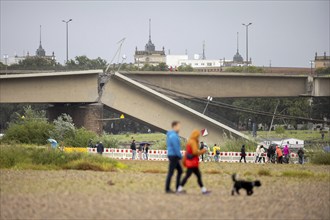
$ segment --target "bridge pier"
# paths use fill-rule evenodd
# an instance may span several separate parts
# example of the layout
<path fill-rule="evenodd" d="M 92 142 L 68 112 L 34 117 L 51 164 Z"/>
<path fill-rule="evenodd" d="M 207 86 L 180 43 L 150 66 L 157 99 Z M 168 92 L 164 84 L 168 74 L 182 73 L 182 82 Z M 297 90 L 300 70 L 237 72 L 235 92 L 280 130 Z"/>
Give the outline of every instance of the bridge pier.
<path fill-rule="evenodd" d="M 94 133 L 101 134 L 103 131 L 103 124 L 101 120 L 97 120 L 103 118 L 103 105 L 98 103 L 92 104 L 85 104 L 74 103 L 70 104 L 56 104 L 48 108 L 47 113 L 47 115 L 50 121 L 52 121 L 62 114 L 64 113 L 69 115 L 71 116 L 76 127 L 81 128 L 79 127 L 83 127 L 89 130 L 96 132 Z"/>

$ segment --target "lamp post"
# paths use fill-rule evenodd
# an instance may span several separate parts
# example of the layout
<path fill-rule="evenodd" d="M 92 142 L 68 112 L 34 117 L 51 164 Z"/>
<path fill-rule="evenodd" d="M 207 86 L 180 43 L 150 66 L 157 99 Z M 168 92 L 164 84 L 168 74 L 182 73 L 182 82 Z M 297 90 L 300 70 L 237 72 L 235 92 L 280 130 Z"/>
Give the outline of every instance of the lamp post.
<path fill-rule="evenodd" d="M 9 58 L 8 54 L 6 54 L 2 57 L 4 57 L 5 63 L 5 74 L 7 75 L 8 61 L 8 56 Z"/>
<path fill-rule="evenodd" d="M 209 96 L 208 95 L 207 100 L 208 100 L 204 110 L 203 113 L 204 115 L 206 111 L 209 104 L 209 102 L 213 100 L 213 97 Z"/>
<path fill-rule="evenodd" d="M 313 67 L 314 61 L 312 60 L 310 60 L 311 70 L 310 68 L 311 73 L 310 71 L 311 76 L 313 76 Z"/>
<path fill-rule="evenodd" d="M 251 24 L 252 25 L 251 21 L 250 23 L 246 24 L 243 23 L 242 25 L 246 27 L 246 65 L 248 65 L 248 28 Z"/>
<path fill-rule="evenodd" d="M 66 21 L 64 20 L 62 20 L 62 22 L 66 23 L 66 61 L 68 64 L 68 23 L 72 21 L 72 19 L 70 19 Z"/>

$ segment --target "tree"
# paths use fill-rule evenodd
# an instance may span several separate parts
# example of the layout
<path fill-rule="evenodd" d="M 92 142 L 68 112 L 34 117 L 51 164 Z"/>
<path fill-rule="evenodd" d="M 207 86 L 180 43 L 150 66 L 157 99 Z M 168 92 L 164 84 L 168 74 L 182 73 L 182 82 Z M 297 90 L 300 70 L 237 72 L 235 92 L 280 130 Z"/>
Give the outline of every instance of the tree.
<path fill-rule="evenodd" d="M 234 67 L 229 67 L 225 68 L 225 72 L 241 72 L 258 73 L 262 73 L 264 72 L 263 68 L 254 66 L 238 66 Z"/>
<path fill-rule="evenodd" d="M 76 56 L 74 60 L 71 59 L 66 63 L 67 69 L 75 70 L 79 70 L 96 69 L 105 69 L 107 66 L 107 61 L 99 57 L 95 59 L 90 59 L 86 56 L 84 55 L 82 56 Z"/>
<path fill-rule="evenodd" d="M 317 68 L 315 71 L 316 74 L 319 75 L 329 75 L 330 73 L 330 67 L 325 67 L 327 68 L 323 67 L 325 68 Z"/>
<path fill-rule="evenodd" d="M 193 67 L 192 69 L 191 65 L 182 65 L 178 67 L 178 71 L 183 72 L 193 72 Z"/>
<path fill-rule="evenodd" d="M 24 112 L 22 116 L 18 113 L 15 114 L 16 116 L 10 123 L 8 128 L 5 133 L 4 141 L 12 141 L 20 143 L 33 144 L 44 144 L 46 143 L 50 133 L 54 127 L 49 123 L 47 121 L 44 111 L 36 111 L 31 108 L 31 106 L 26 106 L 28 107 L 24 107 Z"/>
<path fill-rule="evenodd" d="M 53 121 L 54 125 L 54 129 L 52 133 L 51 132 L 52 138 L 53 138 L 58 141 L 62 141 L 66 138 L 72 136 L 74 136 L 75 127 L 71 116 L 67 114 L 63 114 Z"/>
<path fill-rule="evenodd" d="M 20 60 L 18 64 L 15 64 L 8 66 L 8 69 L 15 70 L 19 69 L 20 70 L 48 70 L 53 69 L 58 66 L 62 66 L 54 60 L 52 60 L 48 58 L 42 57 L 34 56 L 32 57 L 28 57 L 23 60 Z"/>
<path fill-rule="evenodd" d="M 0 68 L 1 70 L 6 68 L 6 65 L 1 62 L 0 63 Z"/>
<path fill-rule="evenodd" d="M 330 101 L 329 97 L 315 97 L 313 98 L 312 107 L 312 112 L 311 114 L 312 118 L 322 119 L 327 118 L 328 121 L 330 118 Z"/>

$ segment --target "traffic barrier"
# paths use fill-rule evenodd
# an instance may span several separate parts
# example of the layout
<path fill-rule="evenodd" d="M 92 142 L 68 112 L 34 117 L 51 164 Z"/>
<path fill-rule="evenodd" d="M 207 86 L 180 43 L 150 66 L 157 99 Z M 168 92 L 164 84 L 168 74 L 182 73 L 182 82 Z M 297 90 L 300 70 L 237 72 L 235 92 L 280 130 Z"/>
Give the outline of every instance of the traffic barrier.
<path fill-rule="evenodd" d="M 117 159 L 128 160 L 132 160 L 132 150 L 130 149 L 105 148 L 103 154 L 104 156 Z M 239 161 L 241 157 L 241 153 L 239 152 L 220 152 L 220 155 L 219 162 L 234 162 L 232 163 L 239 162 Z M 167 150 L 149 150 L 148 155 L 148 160 L 155 161 L 166 161 L 168 160 L 167 155 Z M 246 162 L 249 163 L 254 163 L 256 158 L 255 152 L 246 152 Z M 290 155 L 291 159 L 293 162 L 297 160 L 299 156 L 295 153 L 291 153 Z M 97 153 L 97 152 L 96 148 L 87 148 L 87 152 L 90 153 Z M 210 161 L 214 161 L 214 156 L 213 152 L 209 152 L 207 156 L 212 160 Z M 139 152 L 137 149 L 136 154 L 136 160 L 139 160 Z M 142 158 L 146 160 L 144 153 L 142 153 Z M 184 155 L 186 151 L 181 151 L 181 154 Z"/>

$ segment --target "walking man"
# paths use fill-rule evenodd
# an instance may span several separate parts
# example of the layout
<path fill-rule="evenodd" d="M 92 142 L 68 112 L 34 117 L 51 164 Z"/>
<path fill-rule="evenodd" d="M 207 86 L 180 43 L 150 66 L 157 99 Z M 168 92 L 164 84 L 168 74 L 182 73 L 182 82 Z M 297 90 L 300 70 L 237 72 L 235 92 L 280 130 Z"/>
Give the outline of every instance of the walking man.
<path fill-rule="evenodd" d="M 135 160 L 136 156 L 136 147 L 135 140 L 133 140 L 130 147 L 132 151 L 132 160 Z"/>
<path fill-rule="evenodd" d="M 245 146 L 243 143 L 241 150 L 241 157 L 239 162 L 241 162 L 242 159 L 244 159 L 244 163 L 246 163 L 246 155 Z"/>
<path fill-rule="evenodd" d="M 167 154 L 169 161 L 169 168 L 167 176 L 166 181 L 165 189 L 166 193 L 175 193 L 170 188 L 171 179 L 174 173 L 174 170 L 177 170 L 176 186 L 175 191 L 176 191 L 180 183 L 182 172 L 182 168 L 180 162 L 182 158 L 181 151 L 180 153 L 181 148 L 179 135 L 178 134 L 180 130 L 180 122 L 178 121 L 173 121 L 172 124 L 172 130 L 167 131 L 166 145 L 167 143 Z"/>

